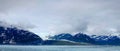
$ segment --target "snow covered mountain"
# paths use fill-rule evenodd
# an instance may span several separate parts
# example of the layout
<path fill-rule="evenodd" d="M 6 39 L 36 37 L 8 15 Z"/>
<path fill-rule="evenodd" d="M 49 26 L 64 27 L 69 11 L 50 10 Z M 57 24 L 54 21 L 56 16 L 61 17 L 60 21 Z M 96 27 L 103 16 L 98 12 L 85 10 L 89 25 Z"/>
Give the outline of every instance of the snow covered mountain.
<path fill-rule="evenodd" d="M 120 45 L 120 38 L 118 36 L 114 36 L 100 35 L 88 35 L 83 33 L 79 33 L 73 36 L 71 34 L 67 33 L 61 33 L 63 34 L 59 34 L 52 37 L 50 37 L 50 39 L 57 40 L 66 40 L 82 43 L 80 42 L 87 43 L 88 43 L 96 45 Z"/>
<path fill-rule="evenodd" d="M 28 31 L 29 30 L 25 30 L 22 28 L 15 26 L 5 23 L 4 23 L 0 21 L 0 44 L 4 45 L 2 44 L 17 45 L 41 45 L 39 44 L 46 45 L 60 45 L 58 44 L 67 45 L 81 45 L 85 44 L 84 45 L 86 44 L 91 45 L 89 44 L 100 45 L 120 45 L 120 38 L 119 36 L 115 36 L 114 34 L 114 36 L 110 35 L 111 36 L 105 35 L 89 35 L 82 33 L 78 33 L 74 35 L 72 35 L 69 33 L 63 33 L 52 36 L 51 36 L 48 38 L 52 40 L 43 40 L 37 35 L 33 33 Z"/>
<path fill-rule="evenodd" d="M 20 29 L 14 26 L 6 24 L 7 23 L 0 22 L 0 44 L 6 44 L 19 45 L 34 45 L 41 44 L 42 40 L 43 41 L 40 37 L 33 33 L 23 29 Z"/>

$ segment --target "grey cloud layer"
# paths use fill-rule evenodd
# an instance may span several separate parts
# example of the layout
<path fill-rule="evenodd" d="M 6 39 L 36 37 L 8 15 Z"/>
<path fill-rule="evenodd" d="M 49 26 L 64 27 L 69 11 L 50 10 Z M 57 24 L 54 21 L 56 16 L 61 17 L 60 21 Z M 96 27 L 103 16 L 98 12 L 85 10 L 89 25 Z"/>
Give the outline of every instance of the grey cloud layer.
<path fill-rule="evenodd" d="M 120 31 L 119 27 L 120 23 L 120 7 L 119 0 L 0 0 L 0 13 L 1 19 L 5 19 L 7 21 L 12 23 L 16 23 L 20 22 L 24 24 L 29 25 L 29 22 L 37 27 L 33 29 L 29 29 L 32 31 L 39 34 L 41 36 L 42 36 L 41 33 L 42 33 L 45 35 L 47 35 L 50 33 L 55 33 L 53 34 L 61 33 L 65 32 L 70 33 L 82 32 L 92 34 L 108 34 L 119 33 Z M 48 34 L 44 34 L 45 33 L 47 33 L 49 33 Z"/>

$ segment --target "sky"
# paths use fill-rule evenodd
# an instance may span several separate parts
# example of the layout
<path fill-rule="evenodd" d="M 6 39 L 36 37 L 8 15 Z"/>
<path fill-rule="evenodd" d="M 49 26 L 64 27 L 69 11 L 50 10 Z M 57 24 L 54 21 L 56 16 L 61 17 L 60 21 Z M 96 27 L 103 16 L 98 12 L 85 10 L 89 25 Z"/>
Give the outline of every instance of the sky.
<path fill-rule="evenodd" d="M 110 34 L 115 35 L 119 35 L 120 31 L 120 0 L 0 0 L 0 21 L 7 22 L 7 23 L 15 25 L 20 26 L 30 31 L 35 33 L 44 39 L 49 35 L 53 35 L 61 33 L 69 33 L 74 34 L 80 32 L 82 32 L 91 35 L 91 34 L 104 35 L 108 35 Z"/>

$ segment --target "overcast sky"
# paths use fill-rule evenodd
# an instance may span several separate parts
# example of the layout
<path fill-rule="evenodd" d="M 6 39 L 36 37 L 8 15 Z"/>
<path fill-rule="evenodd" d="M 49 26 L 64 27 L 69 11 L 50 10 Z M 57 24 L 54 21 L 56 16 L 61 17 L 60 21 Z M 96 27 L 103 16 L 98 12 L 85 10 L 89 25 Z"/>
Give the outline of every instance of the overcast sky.
<path fill-rule="evenodd" d="M 99 34 L 97 35 L 103 34 L 101 35 L 110 34 L 119 34 L 120 32 L 120 0 L 0 0 L 0 20 L 4 22 L 9 22 L 7 23 L 13 24 L 24 27 L 24 28 L 29 30 L 37 34 L 41 37 L 46 38 L 44 37 L 50 34 L 51 35 L 61 33 L 76 33 L 81 32 L 89 34 Z"/>

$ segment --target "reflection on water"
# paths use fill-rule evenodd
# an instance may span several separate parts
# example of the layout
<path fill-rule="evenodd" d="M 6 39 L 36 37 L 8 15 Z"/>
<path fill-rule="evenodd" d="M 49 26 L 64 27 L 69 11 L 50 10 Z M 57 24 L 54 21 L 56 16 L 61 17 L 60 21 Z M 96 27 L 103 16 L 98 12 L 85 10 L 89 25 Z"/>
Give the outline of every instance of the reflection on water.
<path fill-rule="evenodd" d="M 5 45 L 1 45 L 0 47 L 0 51 L 120 51 L 120 47 L 118 46 L 17 46 Z"/>

